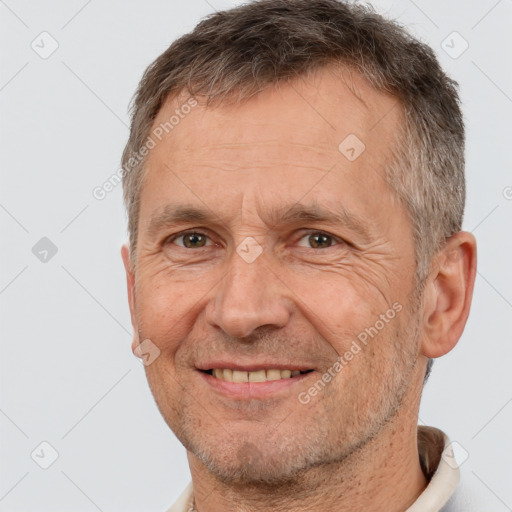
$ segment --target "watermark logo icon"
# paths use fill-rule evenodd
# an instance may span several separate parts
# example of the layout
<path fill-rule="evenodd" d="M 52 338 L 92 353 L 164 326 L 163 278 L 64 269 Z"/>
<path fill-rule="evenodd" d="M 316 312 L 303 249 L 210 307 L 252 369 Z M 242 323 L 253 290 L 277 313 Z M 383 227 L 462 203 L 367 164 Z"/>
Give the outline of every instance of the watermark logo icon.
<path fill-rule="evenodd" d="M 43 263 L 47 263 L 57 254 L 58 250 L 57 246 L 47 237 L 42 237 L 32 248 L 32 253 Z"/>
<path fill-rule="evenodd" d="M 339 151 L 350 161 L 354 161 L 365 151 L 366 147 L 364 143 L 354 134 L 349 134 L 338 146 Z"/>
<path fill-rule="evenodd" d="M 42 31 L 31 43 L 31 47 L 39 56 L 41 58 L 45 60 L 47 59 L 58 49 L 59 45 L 58 41 L 50 34 L 46 31 Z"/>
<path fill-rule="evenodd" d="M 158 346 L 149 339 L 144 339 L 135 349 L 135 355 L 140 358 L 144 366 L 148 366 L 154 362 L 160 355 L 160 350 Z"/>
<path fill-rule="evenodd" d="M 453 441 L 448 445 L 444 448 L 442 455 L 443 460 L 453 469 L 457 469 L 459 467 L 468 459 L 469 455 L 468 451 L 457 441 Z"/>
<path fill-rule="evenodd" d="M 452 31 L 441 43 L 441 47 L 449 57 L 453 59 L 457 59 L 469 48 L 469 44 L 465 38 L 457 31 Z"/>
<path fill-rule="evenodd" d="M 255 239 L 251 237 L 246 237 L 238 246 L 236 250 L 239 255 L 248 263 L 252 263 L 260 256 L 263 251 L 263 249 L 259 243 Z"/>
<path fill-rule="evenodd" d="M 35 463 L 43 469 L 47 469 L 58 459 L 59 455 L 56 449 L 47 441 L 43 441 L 32 451 L 31 456 Z"/>

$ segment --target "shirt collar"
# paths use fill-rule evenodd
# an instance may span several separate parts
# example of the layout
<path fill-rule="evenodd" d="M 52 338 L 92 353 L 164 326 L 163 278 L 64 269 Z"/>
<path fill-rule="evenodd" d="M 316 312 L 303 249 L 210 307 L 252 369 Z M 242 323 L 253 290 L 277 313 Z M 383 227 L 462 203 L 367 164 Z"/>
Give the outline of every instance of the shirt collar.
<path fill-rule="evenodd" d="M 433 427 L 418 426 L 418 448 L 422 469 L 429 483 L 422 493 L 406 512 L 437 512 L 445 505 L 453 494 L 459 482 L 460 476 L 460 471 L 455 459 L 452 446 L 447 436 L 440 430 Z"/>

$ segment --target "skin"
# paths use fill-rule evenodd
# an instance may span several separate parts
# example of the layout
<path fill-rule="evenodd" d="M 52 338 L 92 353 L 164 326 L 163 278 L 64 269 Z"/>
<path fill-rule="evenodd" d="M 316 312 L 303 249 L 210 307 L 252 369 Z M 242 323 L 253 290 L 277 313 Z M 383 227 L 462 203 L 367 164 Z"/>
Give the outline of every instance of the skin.
<path fill-rule="evenodd" d="M 201 101 L 149 154 L 141 200 L 136 262 L 129 262 L 129 247 L 122 247 L 134 335 L 132 350 L 138 355 L 138 343 L 149 338 L 161 353 L 146 369 L 149 385 L 165 421 L 187 449 L 198 512 L 283 510 L 292 511 L 378 511 L 404 511 L 428 485 L 419 465 L 416 434 L 419 403 L 428 356 L 437 358 L 450 351 L 460 338 L 468 315 L 475 276 L 476 244 L 472 234 L 461 232 L 450 238 L 442 251 L 434 258 L 421 302 L 416 295 L 413 233 L 407 212 L 383 179 L 390 149 L 403 117 L 396 99 L 373 90 L 361 77 L 324 68 L 303 79 L 264 90 L 239 106 L 225 103 L 205 108 Z M 244 398 L 230 396 L 211 386 L 198 367 L 219 358 L 243 364 L 275 362 L 299 365 L 315 370 L 278 393 Z M 332 212 L 341 207 L 365 223 L 365 235 L 346 223 L 302 220 L 289 224 L 268 217 L 271 210 L 296 204 L 310 205 L 313 201 Z M 298 400 L 358 338 L 397 302 L 402 308 L 306 405 Z M 206 209 L 216 217 L 215 222 L 160 223 L 158 230 L 149 227 L 165 207 L 185 204 Z M 337 148 L 348 134 L 355 134 L 367 147 L 355 161 L 349 161 Z M 236 250 L 248 236 L 256 240 L 263 252 L 250 264 Z M 184 98 L 168 98 L 153 126 L 165 122 L 182 103 Z M 187 229 L 203 234 L 207 238 L 177 237 Z"/>

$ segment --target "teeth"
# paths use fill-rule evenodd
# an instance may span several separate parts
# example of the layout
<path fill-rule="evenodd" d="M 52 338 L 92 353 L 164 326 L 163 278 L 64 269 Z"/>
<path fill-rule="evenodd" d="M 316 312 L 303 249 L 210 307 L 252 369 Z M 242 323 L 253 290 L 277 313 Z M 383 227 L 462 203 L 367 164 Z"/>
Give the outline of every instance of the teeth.
<path fill-rule="evenodd" d="M 241 382 L 261 382 L 278 380 L 282 379 L 286 379 L 300 375 L 300 370 L 281 370 L 277 369 L 259 370 L 250 372 L 227 369 L 216 369 L 213 370 L 213 376 L 221 380 L 240 383 Z"/>
<path fill-rule="evenodd" d="M 233 382 L 247 382 L 249 381 L 249 377 L 248 372 L 233 370 L 232 379 L 233 377 Z M 219 370 L 219 373 L 220 371 L 223 376 L 223 370 Z"/>
<path fill-rule="evenodd" d="M 266 370 L 266 379 L 270 381 L 274 380 L 278 380 L 281 379 L 281 373 L 279 369 L 268 369 L 270 370 Z"/>
<path fill-rule="evenodd" d="M 249 382 L 265 382 L 266 380 L 266 374 L 265 370 L 258 370 L 260 371 L 248 372 Z"/>

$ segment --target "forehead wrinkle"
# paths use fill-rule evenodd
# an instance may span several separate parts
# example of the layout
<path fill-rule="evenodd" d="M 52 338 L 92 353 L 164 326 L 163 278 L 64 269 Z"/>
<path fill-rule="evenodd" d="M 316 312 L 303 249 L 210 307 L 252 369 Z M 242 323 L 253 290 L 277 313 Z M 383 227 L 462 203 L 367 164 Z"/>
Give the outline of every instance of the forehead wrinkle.
<path fill-rule="evenodd" d="M 243 153 L 256 152 L 261 155 L 268 155 L 270 148 L 274 159 L 276 158 L 275 151 L 287 146 L 290 147 L 289 151 L 291 152 L 303 150 L 302 153 L 307 154 L 308 158 L 323 158 L 326 154 L 330 153 L 336 154 L 337 144 L 330 140 L 325 142 L 323 139 L 312 144 L 309 136 L 309 143 L 290 140 L 263 140 L 240 142 L 228 142 L 220 141 L 207 144 L 203 144 L 199 147 L 178 147 L 174 154 L 178 157 L 182 155 L 188 159 L 189 155 L 200 157 L 204 152 L 209 159 L 218 152 L 225 152 L 226 156 L 232 153 Z M 292 162 L 294 158 L 289 158 Z M 283 159 L 282 154 L 279 158 Z M 305 136 L 309 135 L 306 132 Z"/>
<path fill-rule="evenodd" d="M 214 163 L 198 163 L 192 162 L 194 169 L 201 169 L 218 171 L 223 173 L 230 172 L 228 173 L 245 172 L 249 173 L 252 171 L 273 169 L 277 166 L 281 168 L 292 168 L 298 170 L 311 171 L 325 175 L 328 171 L 316 165 L 298 164 L 287 162 L 274 161 L 266 163 L 250 163 L 227 161 L 217 161 Z"/>

